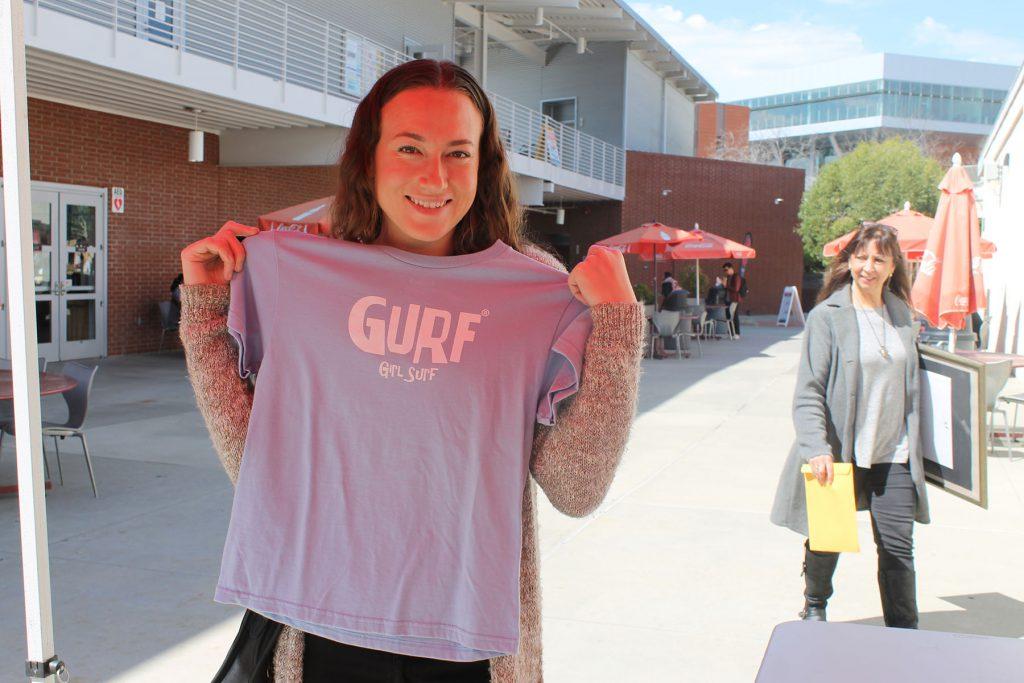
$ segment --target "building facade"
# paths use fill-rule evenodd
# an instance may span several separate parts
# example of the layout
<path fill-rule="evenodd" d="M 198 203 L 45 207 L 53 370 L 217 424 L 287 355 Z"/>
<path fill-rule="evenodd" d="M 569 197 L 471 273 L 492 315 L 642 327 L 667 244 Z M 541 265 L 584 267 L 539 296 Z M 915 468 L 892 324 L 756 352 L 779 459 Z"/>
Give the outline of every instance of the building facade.
<path fill-rule="evenodd" d="M 810 181 L 821 166 L 851 150 L 861 140 L 900 136 L 916 141 L 927 153 L 945 163 L 954 152 L 960 152 L 967 164 L 974 164 L 981 145 L 990 131 L 1016 72 L 1016 67 L 883 53 L 820 64 L 783 72 L 761 84 L 760 91 L 735 103 L 751 108 L 749 141 L 754 145 L 774 149 L 782 164 L 806 169 Z"/>
<path fill-rule="evenodd" d="M 991 351 L 1024 354 L 1024 288 L 1019 265 L 1024 257 L 1024 227 L 1021 222 L 1024 210 L 1024 76 L 1022 68 L 1011 87 L 993 128 L 982 149 L 977 171 L 979 179 L 974 191 L 978 201 L 983 236 L 996 244 L 997 250 L 992 259 L 983 260 L 984 281 L 988 296 L 988 307 L 984 314 L 989 321 L 987 347 Z"/>
<path fill-rule="evenodd" d="M 517 3 L 513 6 L 433 0 L 296 0 L 288 2 L 203 0 L 119 2 L 104 0 L 52 0 L 26 4 L 25 25 L 37 322 L 41 353 L 54 361 L 157 350 L 162 335 L 159 303 L 168 299 L 184 245 L 213 233 L 226 220 L 254 223 L 258 215 L 334 193 L 337 161 L 358 103 L 380 75 L 401 62 L 421 57 L 450 59 L 470 69 L 484 85 L 494 105 L 531 234 L 544 241 L 571 266 L 585 256 L 589 243 L 573 242 L 569 229 L 598 214 L 609 217 L 592 229 L 594 240 L 633 226 L 630 206 L 664 190 L 664 180 L 643 175 L 643 162 L 627 162 L 627 151 L 674 160 L 693 158 L 698 104 L 718 97 L 712 86 L 622 1 L 591 0 L 585 3 Z M 6 356 L 8 329 L 5 316 L 0 317 L 0 355 Z M 630 167 L 645 181 L 638 184 L 627 180 Z"/>

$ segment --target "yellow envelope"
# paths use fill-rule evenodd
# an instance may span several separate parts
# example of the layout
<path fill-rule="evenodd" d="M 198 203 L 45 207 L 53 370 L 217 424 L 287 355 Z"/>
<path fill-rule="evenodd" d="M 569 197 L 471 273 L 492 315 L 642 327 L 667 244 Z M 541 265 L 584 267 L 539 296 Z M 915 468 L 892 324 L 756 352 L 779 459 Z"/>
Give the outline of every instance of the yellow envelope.
<path fill-rule="evenodd" d="M 832 485 L 821 486 L 813 475 L 809 465 L 803 465 L 800 470 L 804 475 L 809 533 L 809 542 L 811 550 L 833 552 L 859 552 L 859 546 L 856 521 L 856 506 L 854 493 L 853 468 L 852 463 L 833 463 L 834 476 Z"/>

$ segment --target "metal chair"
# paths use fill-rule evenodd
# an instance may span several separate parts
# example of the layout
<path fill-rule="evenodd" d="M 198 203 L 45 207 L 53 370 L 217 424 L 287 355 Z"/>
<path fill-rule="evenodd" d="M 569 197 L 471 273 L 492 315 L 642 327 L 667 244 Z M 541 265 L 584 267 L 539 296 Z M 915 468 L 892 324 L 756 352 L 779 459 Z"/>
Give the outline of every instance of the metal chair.
<path fill-rule="evenodd" d="M 78 385 L 63 394 L 68 410 L 68 420 L 64 423 L 42 422 L 42 438 L 53 437 L 55 447 L 60 482 L 63 486 L 63 480 L 58 438 L 62 440 L 69 437 L 80 438 L 94 496 L 98 498 L 98 494 L 93 467 L 84 432 L 82 428 L 87 414 L 89 399 L 94 378 L 99 367 L 91 367 L 75 362 L 68 362 L 63 366 L 62 373 L 76 380 Z M 2 446 L 2 433 L 15 434 L 13 423 L 5 425 L 0 433 L 0 446 Z M 44 446 L 44 465 L 46 460 Z"/>
<path fill-rule="evenodd" d="M 680 320 L 680 313 L 677 311 L 656 311 L 651 321 L 654 328 L 655 334 L 651 338 L 651 355 L 653 358 L 655 338 L 659 336 L 663 338 L 670 338 L 674 339 L 677 353 L 677 357 L 682 358 L 682 345 L 681 338 L 685 334 L 677 330 Z"/>
<path fill-rule="evenodd" d="M 1012 364 L 1010 360 L 991 363 L 986 363 L 984 367 L 985 375 L 986 407 L 988 414 L 988 430 L 989 448 L 992 449 L 995 436 L 994 427 L 995 414 L 1001 414 L 1004 425 L 1003 442 L 1008 451 L 1009 459 L 1012 463 L 1014 452 L 1009 433 L 1010 429 L 1006 410 L 998 405 L 998 398 L 1012 372 Z"/>
<path fill-rule="evenodd" d="M 161 352 L 165 337 L 167 332 L 176 332 L 179 326 L 180 310 L 175 308 L 171 301 L 159 301 L 158 305 L 161 323 L 161 337 L 158 352 Z"/>
<path fill-rule="evenodd" d="M 1018 411 L 1021 406 L 1024 406 L 1024 393 L 1019 394 L 1009 395 L 999 397 L 999 401 L 1013 406 L 1013 417 L 1012 426 L 1008 428 L 1008 437 L 1011 442 L 1015 439 L 1019 429 L 1018 424 Z M 1009 455 L 1009 461 L 1013 463 L 1013 452 L 1011 448 Z"/>
<path fill-rule="evenodd" d="M 688 320 L 689 328 L 685 333 L 688 338 L 696 340 L 699 356 L 703 358 L 702 344 L 701 339 L 706 321 L 707 317 L 707 312 L 705 310 L 701 312 L 697 321 Z M 694 329 L 694 323 L 696 322 L 696 329 Z"/>
<path fill-rule="evenodd" d="M 738 306 L 738 302 L 729 303 L 727 319 L 727 331 L 731 340 L 736 338 L 735 323 L 735 317 Z"/>

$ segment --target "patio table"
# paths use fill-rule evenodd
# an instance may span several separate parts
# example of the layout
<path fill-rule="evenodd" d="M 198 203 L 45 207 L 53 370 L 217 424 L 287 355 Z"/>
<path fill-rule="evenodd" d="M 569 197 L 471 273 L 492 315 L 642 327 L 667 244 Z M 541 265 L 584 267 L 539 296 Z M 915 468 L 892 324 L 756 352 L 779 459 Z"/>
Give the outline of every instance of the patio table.
<path fill-rule="evenodd" d="M 40 376 L 40 396 L 57 394 L 66 392 L 77 386 L 77 381 L 65 375 L 58 373 L 50 373 L 42 372 Z M 0 370 L 0 400 L 12 400 L 14 395 L 12 370 Z"/>
<path fill-rule="evenodd" d="M 77 381 L 70 377 L 59 373 L 50 373 L 42 372 L 40 376 L 40 396 L 51 395 L 67 392 L 77 386 Z M 12 400 L 14 395 L 12 370 L 0 370 L 0 400 Z M 17 483 L 12 485 L 0 485 L 0 495 L 18 493 Z M 48 491 L 51 487 L 51 482 L 47 480 L 44 485 Z"/>

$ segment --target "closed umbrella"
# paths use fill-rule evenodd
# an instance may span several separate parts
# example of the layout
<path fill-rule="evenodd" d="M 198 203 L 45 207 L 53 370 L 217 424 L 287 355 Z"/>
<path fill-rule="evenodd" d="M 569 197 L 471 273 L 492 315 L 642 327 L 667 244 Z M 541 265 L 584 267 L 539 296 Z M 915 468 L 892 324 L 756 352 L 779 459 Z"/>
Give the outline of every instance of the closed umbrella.
<path fill-rule="evenodd" d="M 263 230 L 294 230 L 316 235 L 327 235 L 330 230 L 330 212 L 334 197 L 328 196 L 302 203 L 298 205 L 278 210 L 259 216 L 257 225 Z"/>
<path fill-rule="evenodd" d="M 933 327 L 950 329 L 950 351 L 955 347 L 956 330 L 963 329 L 969 316 L 986 305 L 981 264 L 981 242 L 977 211 L 972 184 L 960 160 L 960 154 L 955 154 L 951 167 L 939 185 L 941 194 L 933 226 L 924 249 L 918 275 L 914 282 L 911 295 L 914 308 L 928 319 Z"/>
<path fill-rule="evenodd" d="M 685 242 L 698 239 L 687 231 L 667 226 L 657 222 L 653 222 L 599 241 L 596 244 L 618 250 L 624 253 L 638 254 L 653 261 L 654 292 L 656 298 L 657 286 L 657 254 L 664 254 L 669 247 Z"/>

